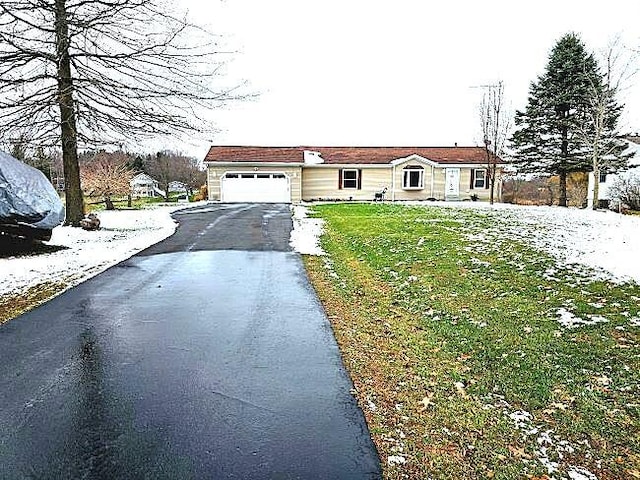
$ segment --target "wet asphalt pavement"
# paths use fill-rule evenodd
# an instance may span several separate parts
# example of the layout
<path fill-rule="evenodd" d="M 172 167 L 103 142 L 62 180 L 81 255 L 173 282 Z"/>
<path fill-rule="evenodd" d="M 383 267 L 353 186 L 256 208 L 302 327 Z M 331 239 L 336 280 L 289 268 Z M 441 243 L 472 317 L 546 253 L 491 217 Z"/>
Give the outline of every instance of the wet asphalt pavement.
<path fill-rule="evenodd" d="M 291 221 L 288 205 L 209 205 L 174 214 L 181 225 L 175 235 L 26 314 L 0 326 L 0 479 L 29 479 L 366 479 L 381 478 L 379 462 L 362 414 L 350 393 L 352 386 L 342 364 L 330 326 L 307 279 L 299 255 L 291 252 L 288 243 Z"/>

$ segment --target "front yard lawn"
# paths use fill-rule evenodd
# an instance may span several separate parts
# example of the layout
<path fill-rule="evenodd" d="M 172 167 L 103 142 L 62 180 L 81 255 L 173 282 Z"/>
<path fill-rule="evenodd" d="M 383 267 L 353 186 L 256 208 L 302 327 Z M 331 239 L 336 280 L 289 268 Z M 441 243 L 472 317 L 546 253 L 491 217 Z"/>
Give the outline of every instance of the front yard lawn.
<path fill-rule="evenodd" d="M 640 288 L 636 283 L 608 281 L 589 269 L 559 264 L 555 258 L 532 246 L 526 237 L 502 236 L 495 215 L 476 210 L 382 204 L 316 205 L 313 210 L 326 221 L 322 245 L 328 256 L 306 258 L 307 269 L 330 319 L 383 465 L 386 478 L 498 479 L 535 478 L 607 479 L 640 478 L 639 366 Z"/>

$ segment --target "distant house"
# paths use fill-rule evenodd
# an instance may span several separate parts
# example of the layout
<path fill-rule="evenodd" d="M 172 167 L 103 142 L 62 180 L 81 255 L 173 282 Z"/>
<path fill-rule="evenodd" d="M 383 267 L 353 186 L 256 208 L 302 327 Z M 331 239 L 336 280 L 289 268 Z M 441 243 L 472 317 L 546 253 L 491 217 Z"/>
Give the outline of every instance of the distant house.
<path fill-rule="evenodd" d="M 149 197 L 164 196 L 165 192 L 159 189 L 159 183 L 154 179 L 145 173 L 139 173 L 130 181 L 131 189 L 131 193 L 133 197 Z"/>
<path fill-rule="evenodd" d="M 322 200 L 372 200 L 384 196 L 384 200 L 468 200 L 474 198 L 489 199 L 489 187 L 486 152 L 483 147 L 266 147 L 241 146 L 212 146 L 205 159 L 209 199 L 225 202 L 292 202 Z M 497 181 L 495 195 L 499 198 L 501 184 Z"/>
<path fill-rule="evenodd" d="M 174 193 L 186 193 L 187 191 L 187 186 L 185 183 L 177 181 L 173 181 L 168 184 L 168 188 L 169 192 Z"/>
<path fill-rule="evenodd" d="M 625 177 L 631 175 L 640 175 L 640 136 L 635 135 L 625 137 L 628 146 L 624 153 L 631 154 L 629 161 L 629 169 L 619 173 L 607 173 L 605 170 L 601 171 L 598 180 L 599 183 L 598 196 L 599 201 L 603 204 L 608 204 L 612 199 L 610 189 L 618 177 Z M 592 171 L 588 178 L 588 194 L 587 199 L 589 208 L 593 206 L 593 195 L 595 179 Z"/>

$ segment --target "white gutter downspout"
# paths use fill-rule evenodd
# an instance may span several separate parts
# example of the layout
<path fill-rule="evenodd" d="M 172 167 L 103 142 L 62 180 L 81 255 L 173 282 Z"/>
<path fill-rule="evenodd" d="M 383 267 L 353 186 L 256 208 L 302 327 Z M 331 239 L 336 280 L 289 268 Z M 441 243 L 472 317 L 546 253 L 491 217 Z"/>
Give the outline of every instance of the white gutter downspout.
<path fill-rule="evenodd" d="M 434 187 L 435 177 L 435 169 L 434 165 L 431 165 L 431 198 L 434 198 L 434 191 L 435 185 Z"/>
<path fill-rule="evenodd" d="M 392 171 L 392 193 L 391 198 L 392 196 L 392 201 L 395 201 L 395 172 L 396 166 L 397 165 L 393 164 Z"/>

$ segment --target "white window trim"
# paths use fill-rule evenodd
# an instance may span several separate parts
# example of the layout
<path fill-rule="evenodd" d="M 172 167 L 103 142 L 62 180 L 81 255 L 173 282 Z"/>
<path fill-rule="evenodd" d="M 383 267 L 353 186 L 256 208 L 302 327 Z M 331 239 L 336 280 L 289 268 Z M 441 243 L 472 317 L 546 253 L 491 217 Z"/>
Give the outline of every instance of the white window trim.
<path fill-rule="evenodd" d="M 486 175 L 487 177 L 486 169 L 479 169 L 475 168 L 477 169 L 473 169 L 474 180 L 473 185 L 473 189 L 485 189 L 486 187 Z M 478 178 L 477 172 L 482 172 L 481 178 L 482 180 L 482 185 L 480 186 L 477 184 L 478 180 L 479 176 Z"/>
<path fill-rule="evenodd" d="M 598 183 L 606 183 L 607 181 L 607 172 L 599 171 Z"/>
<path fill-rule="evenodd" d="M 358 189 L 359 177 L 359 170 L 357 169 L 342 169 L 342 189 L 356 190 Z M 355 186 L 351 187 L 352 186 L 346 186 L 345 182 L 348 180 L 344 177 L 347 172 L 355 172 L 355 179 L 348 179 L 349 181 L 353 181 L 355 180 Z"/>
<path fill-rule="evenodd" d="M 402 186 L 403 190 L 424 190 L 424 168 L 403 168 L 403 179 Z M 419 174 L 419 186 L 413 187 L 409 186 L 410 182 L 410 174 L 416 172 Z"/>

